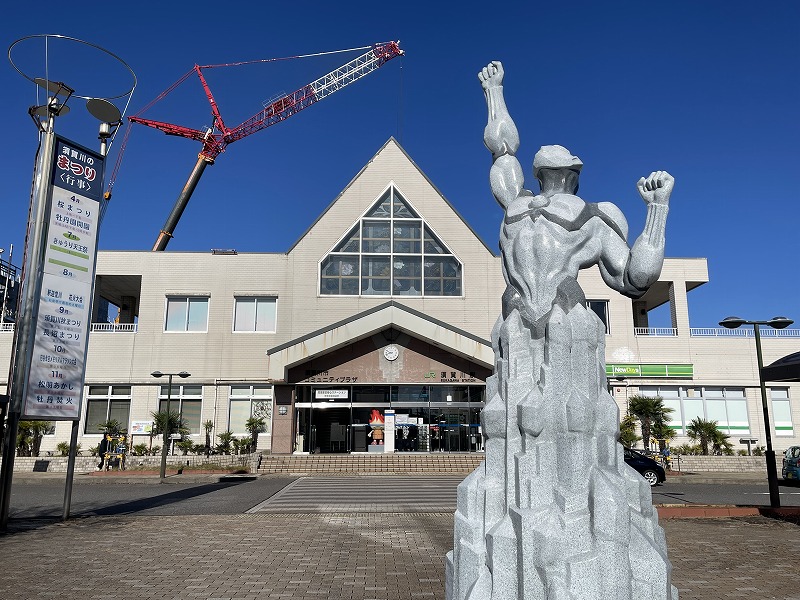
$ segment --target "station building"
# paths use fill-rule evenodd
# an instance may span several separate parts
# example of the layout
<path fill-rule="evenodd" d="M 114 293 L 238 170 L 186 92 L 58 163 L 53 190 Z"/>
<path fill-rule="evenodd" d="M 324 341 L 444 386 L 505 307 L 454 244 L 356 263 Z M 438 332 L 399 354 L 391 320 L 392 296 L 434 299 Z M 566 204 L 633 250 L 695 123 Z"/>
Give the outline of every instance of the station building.
<path fill-rule="evenodd" d="M 101 438 L 97 424 L 111 418 L 128 425 L 133 445 L 146 440 L 146 422 L 170 400 L 172 410 L 179 410 L 196 444 L 205 442 L 204 422 L 213 422 L 213 435 L 229 430 L 237 437 L 247 436 L 245 422 L 252 416 L 264 417 L 268 430 L 259 436 L 259 449 L 273 454 L 388 452 L 482 452 L 480 413 L 485 401 L 485 382 L 494 369 L 490 332 L 501 310 L 500 298 L 505 288 L 498 252 L 486 245 L 398 143 L 390 138 L 290 249 L 273 253 L 239 253 L 234 250 L 193 252 L 101 251 L 98 256 L 93 320 L 79 433 L 83 449 L 95 446 Z M 607 325 L 606 354 L 609 387 L 624 415 L 632 394 L 660 395 L 670 409 L 676 444 L 688 442 L 685 429 L 695 416 L 716 421 L 738 449 L 747 438 L 762 446 L 765 440 L 755 347 L 751 329 L 691 328 L 687 293 L 709 281 L 705 258 L 666 258 L 660 279 L 641 300 L 633 301 L 607 288 L 596 268 L 584 271 L 579 278 L 589 305 Z M 775 451 L 800 443 L 800 385 L 785 383 L 768 387 Z M 800 329 L 762 331 L 765 365 L 800 348 Z M 58 423 L 41 445 L 44 452 L 69 439 L 70 423 Z M 648 327 L 649 312 L 668 305 L 672 327 Z M 0 364 L 8 364 L 12 343 L 11 326 L 0 331 Z M 165 379 L 151 376 L 152 372 L 189 372 L 191 377 L 174 379 L 170 390 Z M 6 370 L 0 370 L 0 386 L 5 385 Z"/>

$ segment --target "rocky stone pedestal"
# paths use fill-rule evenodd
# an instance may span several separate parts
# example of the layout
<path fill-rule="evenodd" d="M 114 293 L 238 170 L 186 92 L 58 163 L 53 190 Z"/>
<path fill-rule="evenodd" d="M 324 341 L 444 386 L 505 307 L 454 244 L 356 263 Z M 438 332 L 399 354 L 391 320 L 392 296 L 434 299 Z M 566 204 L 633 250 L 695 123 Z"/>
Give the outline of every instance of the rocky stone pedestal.
<path fill-rule="evenodd" d="M 459 485 L 453 547 L 446 560 L 446 600 L 575 600 L 678 600 L 678 590 L 672 585 L 664 535 L 653 507 L 649 484 L 623 461 L 623 448 L 618 442 L 619 410 L 606 388 L 603 323 L 585 306 L 582 293 L 574 289 L 560 292 L 550 313 L 532 323 L 516 308 L 496 324 L 492 337 L 495 353 L 495 373 L 487 382 L 487 403 L 482 415 L 486 457 L 484 463 Z"/>

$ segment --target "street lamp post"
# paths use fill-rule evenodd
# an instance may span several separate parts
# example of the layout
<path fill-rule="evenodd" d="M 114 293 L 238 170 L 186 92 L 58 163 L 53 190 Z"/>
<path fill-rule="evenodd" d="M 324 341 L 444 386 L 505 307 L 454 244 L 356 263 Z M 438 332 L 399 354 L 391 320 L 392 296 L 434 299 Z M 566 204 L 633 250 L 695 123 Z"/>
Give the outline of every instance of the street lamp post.
<path fill-rule="evenodd" d="M 743 325 L 753 325 L 757 352 L 758 372 L 761 394 L 765 432 L 766 448 L 765 454 L 771 507 L 780 507 L 780 496 L 775 455 L 772 445 L 772 439 L 769 415 L 766 385 L 762 374 L 763 362 L 760 332 L 760 325 L 767 325 L 776 329 L 783 329 L 792 324 L 793 320 L 783 317 L 775 317 L 768 321 L 749 321 L 732 316 L 724 319 L 718 324 L 729 329 L 735 329 Z"/>
<path fill-rule="evenodd" d="M 163 376 L 168 376 L 168 385 L 167 402 L 164 423 L 163 441 L 160 470 L 160 480 L 162 484 L 165 480 L 166 474 L 166 464 L 171 431 L 170 430 L 170 406 L 172 387 L 173 376 L 178 376 L 182 378 L 190 377 L 190 373 L 183 371 L 176 373 L 163 373 L 159 371 L 155 371 L 150 374 L 157 379 Z"/>

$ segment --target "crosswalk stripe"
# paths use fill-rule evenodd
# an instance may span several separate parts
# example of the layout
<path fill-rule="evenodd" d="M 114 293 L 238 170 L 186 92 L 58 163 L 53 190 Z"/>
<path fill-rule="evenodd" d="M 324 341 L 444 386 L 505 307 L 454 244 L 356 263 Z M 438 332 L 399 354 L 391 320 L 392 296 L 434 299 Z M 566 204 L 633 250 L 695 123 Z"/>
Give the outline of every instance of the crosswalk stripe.
<path fill-rule="evenodd" d="M 394 477 L 370 476 L 348 477 L 304 477 L 296 480 L 271 497 L 250 509 L 247 513 L 268 512 L 342 512 L 405 512 L 411 510 L 417 512 L 438 512 L 455 510 L 457 485 L 463 479 L 463 475 L 456 476 L 424 477 Z"/>

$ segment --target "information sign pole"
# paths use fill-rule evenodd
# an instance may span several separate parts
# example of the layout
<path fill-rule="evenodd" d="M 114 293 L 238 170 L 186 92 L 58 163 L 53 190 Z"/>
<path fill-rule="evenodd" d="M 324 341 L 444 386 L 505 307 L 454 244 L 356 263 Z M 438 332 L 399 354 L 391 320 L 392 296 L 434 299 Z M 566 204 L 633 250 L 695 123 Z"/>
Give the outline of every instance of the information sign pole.
<path fill-rule="evenodd" d="M 28 369 L 24 366 L 30 364 L 36 327 L 36 313 L 42 285 L 42 269 L 46 244 L 45 218 L 48 213 L 52 187 L 51 183 L 55 144 L 54 115 L 50 113 L 45 131 L 41 134 L 41 143 L 34 181 L 28 225 L 21 289 L 9 378 L 11 390 L 8 417 L 6 425 L 2 465 L 0 469 L 0 532 L 7 529 L 10 506 L 10 497 L 18 427 L 25 398 Z"/>

